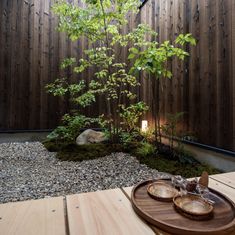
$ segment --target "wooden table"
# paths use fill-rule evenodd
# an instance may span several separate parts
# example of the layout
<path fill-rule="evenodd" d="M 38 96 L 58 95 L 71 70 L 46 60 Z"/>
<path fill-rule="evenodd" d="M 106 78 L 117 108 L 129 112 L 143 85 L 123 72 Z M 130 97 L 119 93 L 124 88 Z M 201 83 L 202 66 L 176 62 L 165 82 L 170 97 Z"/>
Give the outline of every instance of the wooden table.
<path fill-rule="evenodd" d="M 132 187 L 126 188 L 120 188 L 109 190 L 71 195 L 64 197 L 59 197 L 10 203 L 0 204 L 0 235 L 7 235 L 68 235 L 66 234 L 77 235 L 152 235 L 157 234 L 168 235 L 157 228 L 146 223 L 137 216 L 133 210 L 130 202 L 130 198 Z M 215 175 L 210 175 L 209 186 L 223 193 L 235 202 L 235 172 Z"/>

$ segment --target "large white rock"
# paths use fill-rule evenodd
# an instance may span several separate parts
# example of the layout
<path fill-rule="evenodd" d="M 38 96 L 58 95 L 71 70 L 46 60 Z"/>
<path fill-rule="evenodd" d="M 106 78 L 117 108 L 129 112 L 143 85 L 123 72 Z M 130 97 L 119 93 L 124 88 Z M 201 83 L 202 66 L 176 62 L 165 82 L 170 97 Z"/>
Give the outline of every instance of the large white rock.
<path fill-rule="evenodd" d="M 95 131 L 91 129 L 88 129 L 86 130 L 79 135 L 76 139 L 76 144 L 79 145 L 94 143 L 99 143 L 105 141 L 107 139 L 104 133 L 102 132 Z"/>

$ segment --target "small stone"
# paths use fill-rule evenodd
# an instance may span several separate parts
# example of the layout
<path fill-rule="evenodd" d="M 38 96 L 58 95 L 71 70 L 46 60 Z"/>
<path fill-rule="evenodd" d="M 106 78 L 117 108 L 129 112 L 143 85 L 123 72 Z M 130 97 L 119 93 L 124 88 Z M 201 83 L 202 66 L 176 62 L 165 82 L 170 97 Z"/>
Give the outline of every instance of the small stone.
<path fill-rule="evenodd" d="M 105 141 L 107 138 L 103 132 L 101 132 L 95 131 L 91 129 L 88 129 L 86 130 L 79 135 L 76 139 L 76 143 L 77 145 L 81 145 L 95 143 L 99 143 Z"/>
<path fill-rule="evenodd" d="M 126 153 L 112 153 L 111 155 L 96 159 L 79 162 L 65 161 L 61 161 L 56 158 L 56 153 L 48 152 L 40 142 L 30 142 L 26 143 L 6 143 L 0 144 L 0 159 L 2 159 L 2 164 L 0 164 L 0 203 L 4 203 L 16 201 L 21 201 L 40 198 L 60 196 L 107 189 L 131 186 L 145 179 L 163 175 L 156 170 L 151 169 L 144 165 L 140 164 L 136 158 Z"/>

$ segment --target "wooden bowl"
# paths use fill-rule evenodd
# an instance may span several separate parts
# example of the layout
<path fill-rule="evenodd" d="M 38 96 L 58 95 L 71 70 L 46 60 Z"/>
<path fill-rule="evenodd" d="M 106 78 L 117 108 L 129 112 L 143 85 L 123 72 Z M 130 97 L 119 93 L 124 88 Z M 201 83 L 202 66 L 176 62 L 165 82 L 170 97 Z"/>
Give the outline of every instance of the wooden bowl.
<path fill-rule="evenodd" d="M 153 183 L 152 183 L 147 187 L 147 191 L 151 197 L 152 197 L 157 200 L 169 202 L 173 200 L 173 198 L 177 196 L 179 192 L 177 189 L 176 189 L 171 185 L 167 182 L 162 181 L 158 181 Z"/>
<path fill-rule="evenodd" d="M 209 218 L 206 216 L 210 216 L 213 210 L 213 206 L 208 202 L 204 199 L 199 196 L 195 195 L 187 194 L 188 195 L 178 196 L 173 199 L 173 202 L 177 210 L 182 211 L 185 216 L 190 215 L 191 215 L 190 218 L 197 218 L 197 217 L 194 216 L 199 216 L 198 218 Z"/>
<path fill-rule="evenodd" d="M 192 216 L 192 218 L 186 213 L 184 215 L 182 210 L 176 210 L 176 207 L 173 202 L 171 203 L 166 202 L 154 199 L 147 191 L 147 187 L 151 184 L 155 182 L 160 181 L 160 179 L 153 180 L 148 180 L 141 182 L 132 189 L 131 200 L 132 206 L 135 212 L 143 219 L 147 222 L 166 232 L 170 234 L 179 235 L 220 235 L 235 234 L 235 204 L 228 198 L 219 192 L 209 187 L 210 193 L 210 199 L 214 201 L 213 210 L 211 214 L 211 217 L 207 219 L 200 216 Z M 165 182 L 168 180 L 164 180 Z"/>

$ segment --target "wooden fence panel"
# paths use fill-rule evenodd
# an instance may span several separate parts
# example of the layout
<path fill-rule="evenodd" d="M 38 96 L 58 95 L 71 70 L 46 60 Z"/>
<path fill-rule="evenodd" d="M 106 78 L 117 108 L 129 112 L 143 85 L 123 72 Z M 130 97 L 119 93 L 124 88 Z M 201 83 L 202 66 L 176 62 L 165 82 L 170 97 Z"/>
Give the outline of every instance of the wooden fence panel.
<path fill-rule="evenodd" d="M 147 23 L 159 33 L 158 38 L 160 42 L 167 39 L 173 41 L 179 33 L 191 32 L 197 40 L 197 46 L 185 48 L 190 52 L 190 57 L 183 63 L 174 59 L 169 65 L 174 75 L 172 80 L 163 79 L 158 87 L 163 87 L 160 97 L 162 123 L 166 120 L 166 114 L 184 111 L 185 115 L 182 126 L 183 130 L 195 134 L 200 142 L 235 151 L 235 66 L 233 66 L 235 62 L 235 6 L 234 0 L 157 0 L 150 0 L 142 7 L 138 17 L 129 16 L 129 24 L 123 31 L 128 32 L 139 23 Z M 41 129 L 54 128 L 58 123 L 60 118 L 69 108 L 67 99 L 58 99 L 46 93 L 45 85 L 61 76 L 69 76 L 71 81 L 77 81 L 80 76 L 72 74 L 70 70 L 60 71 L 59 64 L 66 56 L 72 56 L 78 59 L 82 56 L 82 51 L 89 47 L 87 40 L 83 38 L 77 42 L 70 42 L 65 34 L 57 32 L 58 19 L 50 10 L 55 0 L 46 1 L 38 0 L 26 0 L 22 1 L 2 0 L 0 6 L 0 130 L 21 129 Z M 141 86 L 138 90 L 139 99 L 144 99 L 151 108 L 145 118 L 151 120 L 157 97 L 153 97 L 151 89 L 153 85 L 157 87 L 157 82 L 152 79 L 141 79 Z M 84 110 L 89 115 L 96 115 L 107 111 L 101 96 L 98 104 Z M 81 78 L 89 80 L 95 71 L 91 70 L 87 74 L 82 74 Z M 121 50 L 120 57 L 126 59 L 127 51 Z M 80 0 L 67 0 L 74 4 L 81 4 Z"/>
<path fill-rule="evenodd" d="M 182 1 L 161 0 L 155 1 L 159 8 L 159 16 L 157 12 L 154 15 L 156 19 L 156 25 L 154 29 L 159 32 L 159 40 L 161 41 L 169 39 L 174 40 L 177 34 L 191 32 L 197 40 L 197 46 L 188 48 L 190 55 L 189 59 L 183 64 L 174 59 L 172 65 L 173 77 L 172 81 L 163 81 L 162 84 L 164 91 L 161 97 L 161 118 L 164 123 L 167 112 L 174 113 L 184 111 L 185 115 L 183 127 L 184 131 L 192 133 L 197 137 L 200 142 L 235 151 L 234 131 L 235 133 L 234 98 L 234 39 L 234 14 L 232 14 L 234 7 L 234 2 L 222 0 L 218 1 L 209 0 L 203 1 L 198 0 Z M 142 15 L 148 11 L 149 0 L 141 10 Z M 165 29 L 171 28 L 170 32 Z M 172 3 L 172 13 L 170 7 Z"/>

